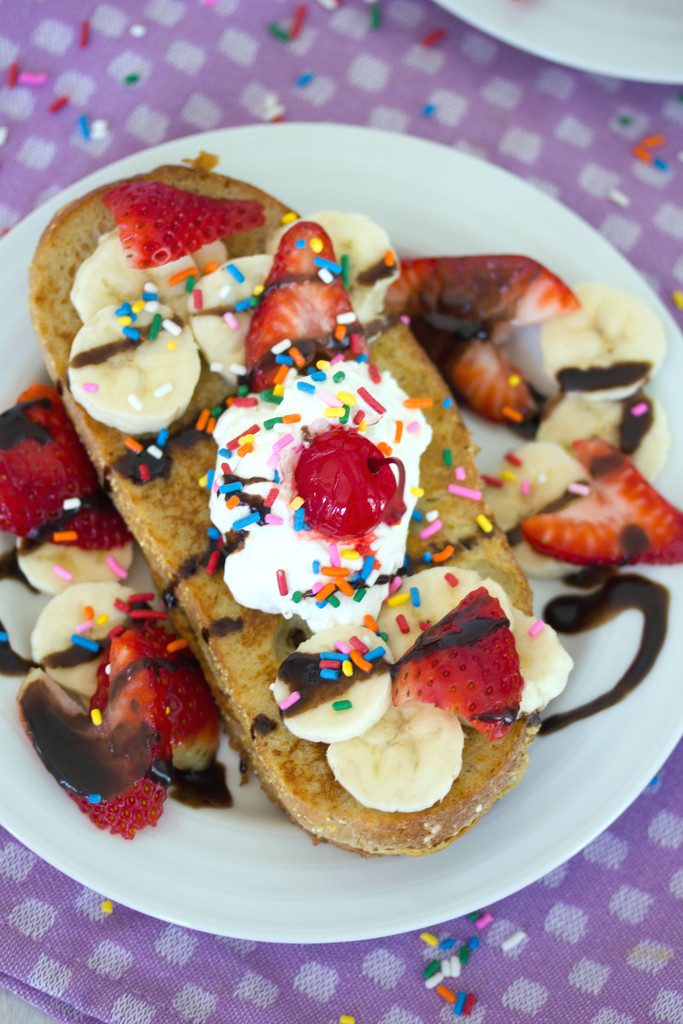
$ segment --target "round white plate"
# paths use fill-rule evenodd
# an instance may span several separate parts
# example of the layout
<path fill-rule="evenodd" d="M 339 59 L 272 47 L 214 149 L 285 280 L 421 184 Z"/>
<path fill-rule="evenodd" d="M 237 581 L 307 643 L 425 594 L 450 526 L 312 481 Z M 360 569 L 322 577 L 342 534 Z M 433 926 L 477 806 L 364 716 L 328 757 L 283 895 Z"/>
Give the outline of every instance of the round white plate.
<path fill-rule="evenodd" d="M 236 806 L 230 811 L 194 811 L 170 801 L 160 825 L 128 843 L 95 830 L 45 772 L 20 728 L 14 702 L 18 681 L 4 681 L 0 690 L 0 767 L 9 784 L 0 787 L 0 822 L 30 848 L 64 872 L 112 899 L 156 916 L 210 932 L 263 940 L 306 942 L 360 939 L 424 926 L 484 906 L 534 881 L 580 849 L 624 810 L 657 771 L 679 736 L 683 697 L 674 642 L 668 643 L 649 679 L 621 705 L 532 744 L 530 767 L 521 784 L 456 844 L 433 857 L 367 860 L 327 845 L 316 846 L 263 796 L 254 777 L 241 789 L 235 756 L 224 750 Z M 637 272 L 593 230 L 562 206 L 504 171 L 448 148 L 412 138 L 351 127 L 288 124 L 231 129 L 171 142 L 116 162 L 62 193 L 13 229 L 0 244 L 0 301 L 5 323 L 0 340 L 0 409 L 43 370 L 26 311 L 26 268 L 41 231 L 57 207 L 102 183 L 195 154 L 202 148 L 221 155 L 220 171 L 255 182 L 303 211 L 332 207 L 363 211 L 387 227 L 400 253 L 522 252 L 536 257 L 573 283 L 589 277 L 622 286 L 648 300 L 666 323 L 671 345 L 666 368 L 653 390 L 666 405 L 676 438 L 683 437 L 683 412 L 678 383 L 683 377 L 683 346 L 671 319 Z M 565 709 L 607 689 L 622 671 L 635 645 L 639 622 L 630 611 L 603 630 L 575 637 L 568 644 L 578 665 L 556 709 Z M 14 637 L 27 637 L 35 611 L 17 599 L 17 584 L 0 583 L 0 615 Z M 486 469 L 514 441 L 508 431 L 475 425 Z M 666 496 L 683 506 L 683 460 L 679 441 L 660 483 Z M 672 621 L 680 614 L 681 578 L 676 568 L 651 572 L 672 586 Z M 545 586 L 537 610 L 554 588 Z"/>
<path fill-rule="evenodd" d="M 639 81 L 680 84 L 683 73 L 683 11 L 679 0 L 562 0 L 435 0 L 443 8 L 509 44 L 542 57 L 584 70 Z"/>

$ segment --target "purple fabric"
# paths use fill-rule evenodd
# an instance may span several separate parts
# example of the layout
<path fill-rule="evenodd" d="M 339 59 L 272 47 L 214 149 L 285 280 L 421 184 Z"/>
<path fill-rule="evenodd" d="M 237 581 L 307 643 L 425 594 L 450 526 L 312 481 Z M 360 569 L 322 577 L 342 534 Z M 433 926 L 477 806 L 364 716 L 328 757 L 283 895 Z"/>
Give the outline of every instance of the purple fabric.
<path fill-rule="evenodd" d="M 0 71 L 17 59 L 22 71 L 48 73 L 46 84 L 0 88 L 0 125 L 10 129 L 0 153 L 0 231 L 47 197 L 90 170 L 145 145 L 203 129 L 274 118 L 280 104 L 287 120 L 337 120 L 406 131 L 479 152 L 553 193 L 586 218 L 632 259 L 676 313 L 672 292 L 683 287 L 683 213 L 680 158 L 683 97 L 673 88 L 629 84 L 565 69 L 511 50 L 422 0 L 383 0 L 381 28 L 370 29 L 371 10 L 360 0 L 347 0 L 335 13 L 310 0 L 304 29 L 295 43 L 282 43 L 266 30 L 271 21 L 287 25 L 296 3 L 261 0 L 125 0 L 87 5 L 47 0 L 16 6 L 0 26 Z M 54 871 L 0 830 L 0 982 L 62 1021 L 122 1024 L 203 1024 L 207 1022 L 332 1024 L 340 1014 L 353 1014 L 360 1024 L 418 1024 L 452 1019 L 452 1009 L 420 981 L 426 948 L 416 934 L 354 944 L 288 947 L 217 938 L 172 927 L 118 906 L 110 916 L 101 911 L 101 898 Z M 491 908 L 494 918 L 453 989 L 475 992 L 479 1001 L 469 1020 L 491 1024 L 524 1021 L 599 1024 L 683 1024 L 682 812 L 680 794 L 683 748 L 678 748 L 660 777 L 616 823 L 578 856 L 535 885 Z M 658 132 L 669 137 L 655 153 L 664 169 L 634 159 L 630 148 L 644 136 Z M 84 140 L 77 126 L 79 114 L 109 122 L 106 138 Z M 432 930 L 461 940 L 476 932 L 470 922 L 460 919 Z M 420 40 L 439 27 L 448 34 L 431 49 L 420 45 Z M 500 944 L 519 928 L 528 936 L 507 953 Z M 90 43 L 79 48 L 80 20 L 91 20 Z M 70 96 L 70 104 L 54 114 L 46 107 L 61 94 Z M 616 187 L 629 199 L 625 208 L 608 195 Z M 141 38 L 129 33 L 136 22 L 147 30 Z M 135 84 L 122 83 L 128 74 L 141 75 Z"/>

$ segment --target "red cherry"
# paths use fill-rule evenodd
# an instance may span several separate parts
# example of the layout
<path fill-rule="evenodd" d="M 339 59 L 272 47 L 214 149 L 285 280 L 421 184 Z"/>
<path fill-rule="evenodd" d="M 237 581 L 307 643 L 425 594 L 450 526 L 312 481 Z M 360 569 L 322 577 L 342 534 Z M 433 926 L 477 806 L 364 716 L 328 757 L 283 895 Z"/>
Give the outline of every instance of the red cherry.
<path fill-rule="evenodd" d="M 379 448 L 355 430 L 337 426 L 318 435 L 300 456 L 295 471 L 297 494 L 304 498 L 307 522 L 322 534 L 338 539 L 360 537 L 372 530 L 383 520 L 392 523 L 397 522 L 405 510 L 402 499 L 404 473 L 402 464 L 397 460 L 385 458 Z M 399 470 L 399 485 L 390 467 L 390 462 L 395 462 Z"/>

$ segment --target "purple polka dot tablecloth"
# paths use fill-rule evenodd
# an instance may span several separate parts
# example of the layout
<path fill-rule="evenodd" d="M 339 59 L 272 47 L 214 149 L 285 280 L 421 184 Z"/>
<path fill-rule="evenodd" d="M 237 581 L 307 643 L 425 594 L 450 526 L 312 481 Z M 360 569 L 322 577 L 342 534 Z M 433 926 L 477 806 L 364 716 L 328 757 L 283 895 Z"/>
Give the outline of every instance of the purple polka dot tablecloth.
<path fill-rule="evenodd" d="M 144 146 L 193 132 L 256 121 L 319 120 L 355 123 L 419 135 L 493 160 L 567 203 L 630 258 L 681 322 L 683 318 L 683 94 L 675 88 L 635 84 L 570 70 L 521 53 L 474 30 L 425 0 L 307 0 L 114 0 L 110 3 L 46 0 L 10 7 L 6 0 L 0 20 L 0 231 L 7 230 L 44 199 L 99 166 Z M 0 983 L 63 1022 L 127 1024 L 333 1024 L 346 1014 L 360 1024 L 426 1024 L 454 1019 L 453 1007 L 423 982 L 422 972 L 435 952 L 415 933 L 364 942 L 321 946 L 286 946 L 218 938 L 169 925 L 106 902 L 106 893 L 92 893 L 55 871 L 0 829 Z M 556 1024 L 683 1024 L 683 809 L 681 799 L 683 748 L 679 749 L 629 810 L 581 853 L 534 885 L 492 907 L 485 928 L 465 918 L 436 925 L 430 931 L 457 949 L 473 936 L 480 941 L 450 988 L 477 996 L 469 1018 L 475 1024 Z"/>

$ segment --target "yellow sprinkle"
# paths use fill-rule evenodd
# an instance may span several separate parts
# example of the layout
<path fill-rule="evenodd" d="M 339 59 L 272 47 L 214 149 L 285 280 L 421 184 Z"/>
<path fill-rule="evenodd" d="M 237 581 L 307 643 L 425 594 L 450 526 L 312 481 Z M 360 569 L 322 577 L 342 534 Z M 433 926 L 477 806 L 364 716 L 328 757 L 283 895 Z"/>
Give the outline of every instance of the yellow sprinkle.
<path fill-rule="evenodd" d="M 254 434 L 246 434 L 241 436 L 238 440 L 239 445 L 241 446 L 246 444 L 250 444 L 254 442 Z"/>
<path fill-rule="evenodd" d="M 109 620 L 109 616 L 107 614 L 103 613 L 96 618 L 96 625 L 103 625 Z"/>
<path fill-rule="evenodd" d="M 482 513 L 478 514 L 475 520 L 477 524 L 482 531 L 487 534 L 492 532 L 494 528 L 493 525 L 486 515 Z"/>
<path fill-rule="evenodd" d="M 290 503 L 290 508 L 295 511 L 296 511 L 304 505 L 304 500 L 301 496 L 296 496 Z"/>
<path fill-rule="evenodd" d="M 356 397 L 350 393 L 345 391 L 341 391 L 337 393 L 337 398 L 346 405 L 350 406 L 354 406 L 356 403 Z"/>
<path fill-rule="evenodd" d="M 344 1014 L 339 1017 L 339 1024 L 356 1024 L 356 1018 L 353 1016 Z"/>
<path fill-rule="evenodd" d="M 324 371 L 330 368 L 331 364 L 332 363 L 328 360 L 321 359 L 316 362 L 316 368 Z"/>
<path fill-rule="evenodd" d="M 677 290 L 673 292 L 672 298 L 675 304 L 679 309 L 683 309 L 683 291 Z"/>
<path fill-rule="evenodd" d="M 169 715 L 171 710 L 170 706 L 166 706 L 165 709 L 165 714 Z"/>
<path fill-rule="evenodd" d="M 260 285 L 255 286 L 253 290 L 253 294 L 254 296 L 258 296 L 262 294 L 265 290 L 265 286 L 262 284 L 258 284 Z"/>
<path fill-rule="evenodd" d="M 290 211 L 282 216 L 281 221 L 282 224 L 290 224 L 298 219 L 298 215 L 294 211 Z"/>
<path fill-rule="evenodd" d="M 324 410 L 324 416 L 327 418 L 339 418 L 343 417 L 346 411 L 343 407 L 329 407 Z"/>
<path fill-rule="evenodd" d="M 425 492 L 423 488 L 418 486 L 416 486 L 411 488 L 411 495 L 415 496 L 415 497 L 419 498 L 423 496 Z"/>
<path fill-rule="evenodd" d="M 118 323 L 122 326 L 126 326 L 130 325 L 133 321 L 131 316 L 127 315 L 123 315 L 118 317 Z"/>
<path fill-rule="evenodd" d="M 111 900 L 106 899 L 101 902 L 101 909 L 105 914 L 109 914 L 113 913 L 114 906 Z"/>
<path fill-rule="evenodd" d="M 175 351 L 177 346 L 175 341 L 168 341 L 166 346 L 169 351 Z"/>
<path fill-rule="evenodd" d="M 323 248 L 323 243 L 321 239 L 315 236 L 310 242 L 310 246 L 313 252 L 317 254 L 321 252 Z"/>
<path fill-rule="evenodd" d="M 353 666 L 350 660 L 347 659 L 342 662 L 342 671 L 345 676 L 351 677 L 353 673 Z"/>
<path fill-rule="evenodd" d="M 207 474 L 205 474 L 199 478 L 198 479 L 198 486 L 203 489 L 205 489 L 208 481 Z"/>
<path fill-rule="evenodd" d="M 517 374 L 512 374 L 508 379 L 508 384 L 513 387 L 516 387 L 521 384 L 521 377 Z"/>
<path fill-rule="evenodd" d="M 356 560 L 360 558 L 359 552 L 353 549 L 342 549 L 340 553 L 341 557 L 348 560 Z"/>
<path fill-rule="evenodd" d="M 367 429 L 367 422 L 364 418 L 358 426 L 358 432 L 363 433 L 365 433 Z"/>
<path fill-rule="evenodd" d="M 143 310 L 145 306 L 145 300 L 141 299 L 135 302 L 132 306 L 133 312 L 137 314 Z"/>
<path fill-rule="evenodd" d="M 501 470 L 500 475 L 504 480 L 513 482 L 517 480 L 517 475 L 513 472 L 509 470 Z"/>
<path fill-rule="evenodd" d="M 410 595 L 407 591 L 406 593 L 397 594 L 390 596 L 387 600 L 387 605 L 390 607 L 395 607 L 407 603 L 410 599 Z"/>
<path fill-rule="evenodd" d="M 278 397 L 282 396 L 284 393 L 284 387 L 281 383 L 274 386 L 272 390 L 274 395 Z"/>
<path fill-rule="evenodd" d="M 90 713 L 91 720 L 95 726 L 101 726 L 103 720 L 101 710 L 98 708 L 93 708 Z"/>
<path fill-rule="evenodd" d="M 424 932 L 419 935 L 421 940 L 425 942 L 428 946 L 434 947 L 438 945 L 438 938 L 431 933 Z"/>

